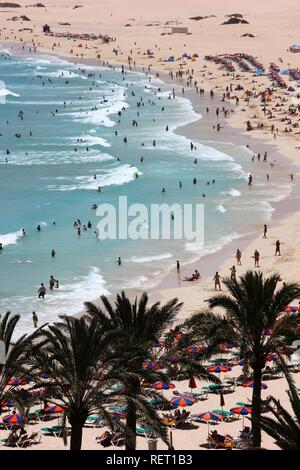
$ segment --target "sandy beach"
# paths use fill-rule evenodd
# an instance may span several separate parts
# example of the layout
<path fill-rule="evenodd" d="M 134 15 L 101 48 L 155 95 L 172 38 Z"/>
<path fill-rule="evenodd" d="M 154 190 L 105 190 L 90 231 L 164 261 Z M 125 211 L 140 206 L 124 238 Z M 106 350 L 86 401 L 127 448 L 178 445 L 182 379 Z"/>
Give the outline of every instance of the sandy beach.
<path fill-rule="evenodd" d="M 296 91 L 291 93 L 285 88 L 276 87 L 270 104 L 271 116 L 264 114 L 259 92 L 273 85 L 268 75 L 258 76 L 242 71 L 235 62 L 235 79 L 217 64 L 204 60 L 204 56 L 241 53 L 250 54 L 262 63 L 268 72 L 270 63 L 279 64 L 281 69 L 297 69 L 300 65 L 300 54 L 289 52 L 289 46 L 300 41 L 299 28 L 300 6 L 297 0 L 253 2 L 206 0 L 202 2 L 191 0 L 187 2 L 153 0 L 150 5 L 142 0 L 129 0 L 123 4 L 116 0 L 82 0 L 77 9 L 73 0 L 43 0 L 44 7 L 28 6 L 28 0 L 17 0 L 21 8 L 0 8 L 0 43 L 6 43 L 9 51 L 24 45 L 24 54 L 43 53 L 54 54 L 81 63 L 120 65 L 158 75 L 168 83 L 179 83 L 186 89 L 185 96 L 192 101 L 194 109 L 203 115 L 203 119 L 175 130 L 192 140 L 197 138 L 199 127 L 207 126 L 208 134 L 215 144 L 224 142 L 247 146 L 254 155 L 268 153 L 268 162 L 257 161 L 257 156 L 253 164 L 253 176 L 257 173 L 284 176 L 290 189 L 288 197 L 273 203 L 272 219 L 265 222 L 268 226 L 267 237 L 263 239 L 263 225 L 257 224 L 256 230 L 228 243 L 221 250 L 203 257 L 194 263 L 181 266 L 179 275 L 175 268 L 149 293 L 150 299 L 164 302 L 176 296 L 185 304 L 176 320 L 183 321 L 194 312 L 206 308 L 206 300 L 215 293 L 213 277 L 217 270 L 222 277 L 230 276 L 230 267 L 236 264 L 235 253 L 238 247 L 242 252 L 241 266 L 236 266 L 238 276 L 254 268 L 254 250 L 260 253 L 259 269 L 267 276 L 279 271 L 282 282 L 299 281 L 300 237 L 300 127 L 291 127 L 299 122 L 299 111 L 291 117 L 291 124 L 282 121 L 291 106 L 300 106 L 300 84 L 285 75 L 286 86 L 293 86 Z M 206 443 L 207 425 L 195 423 L 194 430 L 172 429 L 175 449 L 199 449 Z M 214 106 L 221 109 L 225 105 L 234 111 L 227 118 L 211 116 L 205 120 L 206 101 L 200 101 L 194 81 L 202 89 L 215 91 Z M 268 382 L 268 390 L 262 393 L 276 396 L 285 407 L 291 407 L 286 393 L 287 385 L 284 378 Z M 237 387 L 234 393 L 225 396 L 226 410 L 251 397 L 250 390 Z M 58 33 L 107 35 L 114 40 L 105 45 L 98 40 L 70 39 L 66 37 L 54 37 Z M 82 450 L 102 448 L 94 440 L 99 434 L 99 428 L 85 428 Z M 208 399 L 193 406 L 192 413 L 219 408 L 219 394 L 210 394 Z M 49 449 L 64 450 L 62 439 L 43 436 L 42 442 L 31 449 L 44 450 Z M 242 427 L 240 420 L 229 423 L 222 423 L 217 426 L 218 431 L 236 436 Z M 232 13 L 241 13 L 248 24 L 223 24 Z M 190 275 L 197 268 L 202 278 L 192 282 L 183 282 L 184 276 Z M 270 437 L 263 433 L 263 448 L 278 449 Z M 241 86 L 241 90 L 234 89 L 223 102 L 221 97 L 232 84 Z M 170 33 L 172 27 L 187 27 L 190 34 Z M 146 438 L 138 437 L 137 449 L 147 449 Z M 181 57 L 184 52 L 200 55 L 193 61 Z M 275 240 L 281 241 L 281 256 L 275 256 Z M 41 29 L 46 22 L 54 35 L 45 35 Z M 179 391 L 187 390 L 187 384 L 177 382 L 176 386 Z M 238 376 L 241 368 L 237 366 L 227 375 Z M 182 77 L 171 79 L 170 72 L 175 73 L 182 70 Z M 300 386 L 300 373 L 294 375 L 296 386 Z M 245 129 L 248 119 L 254 127 L 250 132 Z M 41 429 L 41 424 L 31 425 L 32 431 Z M 165 61 L 170 55 L 175 57 L 174 63 Z M 165 445 L 159 440 L 158 449 L 167 449 Z M 221 127 L 220 132 L 211 128 L 219 123 Z M 252 92 L 248 102 L 246 93 L 247 89 Z M 188 88 L 186 83 L 189 76 L 193 76 Z M 165 395 L 171 398 L 173 391 L 167 391 Z M 20 15 L 26 15 L 30 20 L 23 20 Z M 292 128 L 292 132 L 285 132 L 286 127 Z M 191 19 L 198 16 L 205 17 L 199 20 Z M 197 384 L 200 390 L 205 382 Z M 142 292 L 142 285 L 135 293 Z M 241 37 L 246 33 L 254 36 Z M 258 122 L 264 126 L 257 128 Z"/>

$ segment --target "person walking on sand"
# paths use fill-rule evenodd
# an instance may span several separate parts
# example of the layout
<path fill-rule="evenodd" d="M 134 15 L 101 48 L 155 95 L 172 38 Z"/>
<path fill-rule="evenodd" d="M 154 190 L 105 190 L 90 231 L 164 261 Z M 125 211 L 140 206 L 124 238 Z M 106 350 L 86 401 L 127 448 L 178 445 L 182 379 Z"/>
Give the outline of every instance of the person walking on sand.
<path fill-rule="evenodd" d="M 44 299 L 46 293 L 46 289 L 43 283 L 42 282 L 38 291 L 38 298 L 40 298 Z"/>
<path fill-rule="evenodd" d="M 234 264 L 230 269 L 231 273 L 230 278 L 232 281 L 236 282 L 236 269 Z"/>
<path fill-rule="evenodd" d="M 216 272 L 215 277 L 214 275 L 213 280 L 215 285 L 215 289 L 216 291 L 218 287 L 219 290 L 223 290 L 221 288 L 221 284 L 220 282 L 221 278 L 218 272 Z"/>
<path fill-rule="evenodd" d="M 266 234 L 267 236 L 267 226 L 265 223 L 263 231 L 263 238 L 267 238 Z"/>
<path fill-rule="evenodd" d="M 259 261 L 260 255 L 258 251 L 256 250 L 255 249 L 254 255 L 255 267 L 259 267 Z"/>
<path fill-rule="evenodd" d="M 241 265 L 241 260 L 242 254 L 240 250 L 238 249 L 237 248 L 236 255 L 237 265 Z"/>
<path fill-rule="evenodd" d="M 33 311 L 32 314 L 32 319 L 34 327 L 35 328 L 37 328 L 38 321 L 38 317 L 35 311 Z"/>
<path fill-rule="evenodd" d="M 180 273 L 180 263 L 178 259 L 176 262 L 177 273 Z"/>
<path fill-rule="evenodd" d="M 280 248 L 281 244 L 279 240 L 277 240 L 275 244 L 276 248 L 275 249 L 275 256 L 281 256 L 281 253 Z"/>

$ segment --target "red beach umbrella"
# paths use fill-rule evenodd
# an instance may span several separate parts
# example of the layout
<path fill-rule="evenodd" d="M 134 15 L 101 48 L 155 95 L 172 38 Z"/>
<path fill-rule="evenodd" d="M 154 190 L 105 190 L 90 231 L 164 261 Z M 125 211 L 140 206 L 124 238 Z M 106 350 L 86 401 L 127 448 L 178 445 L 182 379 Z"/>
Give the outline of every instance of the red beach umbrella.
<path fill-rule="evenodd" d="M 196 389 L 197 387 L 197 385 L 194 377 L 192 376 L 191 375 L 189 382 L 189 388 L 192 389 Z"/>

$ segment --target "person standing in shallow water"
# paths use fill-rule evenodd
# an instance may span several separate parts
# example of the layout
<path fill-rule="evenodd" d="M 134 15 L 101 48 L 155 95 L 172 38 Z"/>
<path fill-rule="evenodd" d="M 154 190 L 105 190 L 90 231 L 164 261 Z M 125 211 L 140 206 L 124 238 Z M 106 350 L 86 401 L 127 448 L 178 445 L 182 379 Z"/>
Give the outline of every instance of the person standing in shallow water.
<path fill-rule="evenodd" d="M 176 265 L 177 273 L 180 273 L 180 263 L 178 259 L 176 262 Z"/>
<path fill-rule="evenodd" d="M 263 238 L 267 238 L 266 234 L 267 236 L 267 226 L 265 223 L 263 231 Z"/>
<path fill-rule="evenodd" d="M 236 255 L 237 265 L 241 265 L 241 260 L 242 254 L 240 250 L 238 249 L 237 248 Z"/>
<path fill-rule="evenodd" d="M 280 244 L 281 246 L 280 240 L 277 240 L 275 244 L 276 248 L 275 249 L 275 256 L 279 255 L 280 257 L 281 255 Z"/>
<path fill-rule="evenodd" d="M 255 267 L 259 267 L 259 261 L 260 255 L 258 251 L 259 250 L 255 250 L 254 255 Z"/>
<path fill-rule="evenodd" d="M 230 268 L 231 273 L 230 278 L 232 281 L 236 282 L 236 269 L 234 265 Z"/>
<path fill-rule="evenodd" d="M 42 282 L 38 291 L 38 298 L 40 298 L 44 299 L 46 293 L 46 289 L 43 283 Z"/>
<path fill-rule="evenodd" d="M 32 314 L 32 319 L 34 327 L 37 328 L 38 321 L 38 317 L 35 311 L 33 311 Z"/>
<path fill-rule="evenodd" d="M 214 283 L 215 287 L 215 290 L 222 290 L 221 285 L 221 278 L 218 272 L 216 272 L 215 276 L 213 278 Z"/>

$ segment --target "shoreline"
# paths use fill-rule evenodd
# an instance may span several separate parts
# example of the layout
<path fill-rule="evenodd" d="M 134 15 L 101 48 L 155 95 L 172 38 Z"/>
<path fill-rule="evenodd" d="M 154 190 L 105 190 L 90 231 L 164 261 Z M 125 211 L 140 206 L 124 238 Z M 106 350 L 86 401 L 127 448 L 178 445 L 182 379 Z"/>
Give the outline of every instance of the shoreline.
<path fill-rule="evenodd" d="M 197 138 L 197 126 L 201 126 L 201 134 L 207 130 L 214 139 L 204 143 L 214 148 L 214 144 L 228 143 L 237 146 L 244 146 L 248 145 L 253 153 L 262 152 L 262 147 L 269 152 L 284 169 L 292 168 L 292 171 L 300 170 L 300 167 L 295 165 L 287 156 L 280 152 L 271 139 L 266 137 L 259 138 L 232 124 L 232 118 L 226 119 L 222 117 L 218 120 L 223 127 L 222 133 L 211 130 L 213 120 L 210 114 L 203 119 L 203 110 L 207 104 L 212 104 L 207 96 L 208 92 L 207 84 L 205 84 L 205 97 L 200 100 L 194 89 L 185 87 L 184 97 L 190 101 L 195 112 L 200 113 L 202 117 L 197 120 L 176 128 L 173 132 L 192 140 Z M 169 292 L 175 289 L 186 290 L 203 284 L 203 280 L 207 284 L 211 275 L 234 256 L 234 245 L 243 250 L 247 249 L 254 241 L 259 239 L 257 232 L 241 234 L 236 238 L 226 243 L 211 253 L 198 256 L 196 261 L 181 264 L 185 274 L 198 269 L 201 274 L 205 273 L 201 281 L 187 286 L 177 274 L 175 268 L 163 274 L 155 286 L 147 289 L 150 301 L 163 300 Z M 291 202 L 300 198 L 300 184 L 296 182 L 293 187 L 291 193 L 282 200 L 277 202 L 271 202 L 272 208 L 271 219 L 272 229 L 291 216 L 297 213 L 297 208 L 289 206 Z M 71 56 L 54 53 L 37 51 L 36 55 L 49 55 L 73 63 L 80 67 L 86 65 L 109 68 L 121 67 L 122 63 L 116 62 L 105 65 L 95 59 L 75 59 Z M 133 73 L 142 73 L 155 79 L 155 72 L 159 73 L 159 77 L 165 84 L 182 86 L 183 79 L 177 79 L 171 80 L 167 72 L 152 68 L 149 73 L 141 64 L 131 70 L 124 64 L 124 69 Z M 33 57 L 21 49 L 21 44 L 8 41 L 1 41 L 0 44 L 14 48 L 17 44 L 18 53 L 27 57 Z M 230 101 L 221 102 L 231 109 L 236 109 L 233 116 L 241 114 L 240 106 L 235 108 Z M 136 288 L 129 289 L 131 296 L 139 295 L 146 289 Z M 216 92 L 213 104 L 221 106 L 220 94 Z M 285 214 L 288 208 L 289 214 Z"/>

